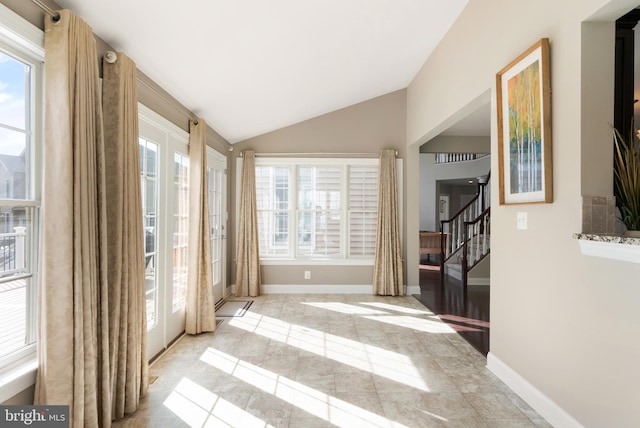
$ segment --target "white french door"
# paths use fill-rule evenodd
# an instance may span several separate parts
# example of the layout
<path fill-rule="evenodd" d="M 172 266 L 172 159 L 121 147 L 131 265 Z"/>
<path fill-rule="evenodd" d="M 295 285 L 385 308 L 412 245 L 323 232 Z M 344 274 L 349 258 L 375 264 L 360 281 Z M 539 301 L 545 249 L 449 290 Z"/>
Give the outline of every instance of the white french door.
<path fill-rule="evenodd" d="M 226 185 L 226 175 L 227 161 L 226 157 L 209 147 L 207 147 L 207 177 L 210 232 L 212 261 L 212 274 L 214 298 L 216 303 L 225 297 L 226 271 L 227 222 Z"/>
<path fill-rule="evenodd" d="M 149 359 L 161 352 L 177 337 L 185 331 L 185 300 L 187 267 L 189 166 L 188 149 L 188 134 L 139 103 L 139 110 L 141 186 L 144 224 L 147 327 L 147 355 Z"/>

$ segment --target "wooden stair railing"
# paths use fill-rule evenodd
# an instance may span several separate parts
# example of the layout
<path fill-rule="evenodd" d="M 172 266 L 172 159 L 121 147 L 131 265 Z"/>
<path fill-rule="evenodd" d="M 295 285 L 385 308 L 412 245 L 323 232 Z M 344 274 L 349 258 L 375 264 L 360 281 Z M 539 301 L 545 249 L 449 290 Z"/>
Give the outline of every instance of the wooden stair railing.
<path fill-rule="evenodd" d="M 441 220 L 440 232 L 441 234 L 441 250 L 440 265 L 441 283 L 444 284 L 446 272 L 445 269 L 446 264 L 452 257 L 457 256 L 464 247 L 464 252 L 468 251 L 467 241 L 475 236 L 467 231 L 467 223 L 475 224 L 479 218 L 484 216 L 488 221 L 488 206 L 490 203 L 490 171 L 484 183 L 479 182 L 476 196 L 458 211 L 454 216 L 447 220 Z M 467 266 L 467 269 L 463 268 L 462 279 L 464 285 L 467 281 L 467 273 L 472 267 Z"/>
<path fill-rule="evenodd" d="M 463 289 L 466 293 L 468 282 L 468 272 L 490 253 L 490 207 L 484 210 L 477 218 L 472 221 L 466 222 L 463 232 L 462 261 L 462 281 Z"/>

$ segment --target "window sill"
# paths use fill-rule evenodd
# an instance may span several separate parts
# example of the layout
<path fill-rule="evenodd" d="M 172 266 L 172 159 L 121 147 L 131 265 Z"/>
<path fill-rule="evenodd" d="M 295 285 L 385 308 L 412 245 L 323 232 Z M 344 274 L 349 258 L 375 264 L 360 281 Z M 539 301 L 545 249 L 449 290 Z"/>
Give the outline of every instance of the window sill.
<path fill-rule="evenodd" d="M 577 233 L 573 237 L 578 240 L 582 254 L 584 255 L 604 258 L 635 263 L 640 263 L 640 238 L 632 238 L 616 235 L 587 234 Z"/>
<path fill-rule="evenodd" d="M 265 259 L 267 258 L 259 260 L 261 265 L 287 266 L 289 265 L 293 266 L 298 265 L 303 266 L 315 265 L 338 266 L 374 266 L 374 259 L 332 259 L 312 258 L 304 259 L 300 258 L 296 259 Z"/>
<path fill-rule="evenodd" d="M 6 401 L 35 384 L 37 367 L 37 359 L 35 354 L 33 354 L 20 361 L 10 368 L 0 373 L 0 404 Z"/>

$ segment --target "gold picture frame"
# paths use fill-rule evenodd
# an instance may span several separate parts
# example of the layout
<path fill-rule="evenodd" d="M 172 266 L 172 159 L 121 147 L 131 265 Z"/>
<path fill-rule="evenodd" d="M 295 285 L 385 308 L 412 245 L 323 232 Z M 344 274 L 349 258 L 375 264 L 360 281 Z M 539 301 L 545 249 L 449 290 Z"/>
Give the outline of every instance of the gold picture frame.
<path fill-rule="evenodd" d="M 552 161 L 551 120 L 551 96 L 549 54 L 549 39 L 542 38 L 496 74 L 499 175 L 499 204 L 549 203 L 553 202 Z"/>

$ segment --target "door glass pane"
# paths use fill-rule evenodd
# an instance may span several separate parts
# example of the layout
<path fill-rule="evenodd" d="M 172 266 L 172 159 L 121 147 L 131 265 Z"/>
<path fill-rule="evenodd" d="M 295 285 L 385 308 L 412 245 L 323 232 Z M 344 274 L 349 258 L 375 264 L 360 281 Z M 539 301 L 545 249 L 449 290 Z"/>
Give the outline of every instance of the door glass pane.
<path fill-rule="evenodd" d="M 175 152 L 174 157 L 174 220 L 173 243 L 173 284 L 172 307 L 174 312 L 184 308 L 186 294 L 188 253 L 187 252 L 188 239 L 189 179 L 189 161 L 188 157 Z"/>
<path fill-rule="evenodd" d="M 222 219 L 221 195 L 222 171 L 212 168 L 207 168 L 208 193 L 209 213 L 209 223 L 211 231 L 212 276 L 214 285 L 219 284 L 222 280 L 222 273 L 220 261 L 223 230 Z"/>
<path fill-rule="evenodd" d="M 157 176 L 158 160 L 158 154 L 157 147 L 154 143 L 153 145 L 148 145 L 146 149 L 146 154 L 145 158 L 147 175 L 149 177 L 155 178 Z"/>
<path fill-rule="evenodd" d="M 155 165 L 149 163 L 149 152 L 157 154 L 158 145 L 150 141 L 141 138 L 139 141 L 140 155 L 141 189 L 144 235 L 145 261 L 146 304 L 147 312 L 147 328 L 150 329 L 156 326 L 158 321 L 158 317 L 157 313 L 158 309 L 157 293 L 158 285 L 158 247 L 157 243 L 158 187 L 159 185 L 155 171 L 150 172 L 149 167 L 155 168 Z"/>

